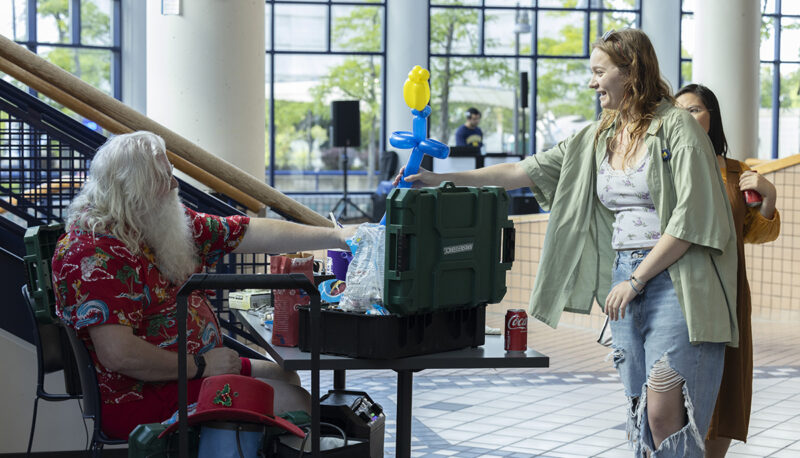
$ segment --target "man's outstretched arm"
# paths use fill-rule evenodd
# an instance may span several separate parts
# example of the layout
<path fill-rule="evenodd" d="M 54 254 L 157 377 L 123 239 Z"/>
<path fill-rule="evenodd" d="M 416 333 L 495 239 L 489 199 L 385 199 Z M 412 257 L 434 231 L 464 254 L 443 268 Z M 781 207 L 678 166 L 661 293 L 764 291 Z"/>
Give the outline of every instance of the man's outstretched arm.
<path fill-rule="evenodd" d="M 331 248 L 348 249 L 345 240 L 354 234 L 357 226 L 347 226 L 343 228 L 322 227 L 305 225 L 269 218 L 251 218 L 250 223 L 241 242 L 233 252 L 238 253 L 284 253 Z"/>

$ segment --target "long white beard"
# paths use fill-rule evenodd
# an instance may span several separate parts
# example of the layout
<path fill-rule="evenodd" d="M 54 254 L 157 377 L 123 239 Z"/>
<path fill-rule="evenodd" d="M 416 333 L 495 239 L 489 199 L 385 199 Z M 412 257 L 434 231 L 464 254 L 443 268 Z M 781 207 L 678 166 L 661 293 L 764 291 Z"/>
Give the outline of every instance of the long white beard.
<path fill-rule="evenodd" d="M 173 283 L 180 285 L 195 271 L 198 264 L 197 248 L 193 240 L 191 224 L 178 195 L 178 190 L 174 189 L 164 198 L 163 202 L 154 209 L 146 219 L 145 226 L 142 230 L 145 241 L 154 253 L 157 266 L 162 275 Z"/>

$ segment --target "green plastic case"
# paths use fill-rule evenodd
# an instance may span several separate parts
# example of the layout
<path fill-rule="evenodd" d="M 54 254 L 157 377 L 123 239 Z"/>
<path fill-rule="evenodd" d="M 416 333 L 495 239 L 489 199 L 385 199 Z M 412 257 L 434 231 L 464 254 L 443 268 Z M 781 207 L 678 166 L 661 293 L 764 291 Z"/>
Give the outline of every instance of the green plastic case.
<path fill-rule="evenodd" d="M 388 195 L 387 202 L 384 295 L 384 306 L 393 313 L 405 315 L 476 306 L 480 304 L 500 302 L 506 293 L 506 273 L 511 267 L 514 256 L 514 223 L 508 219 L 509 198 L 505 190 L 499 187 L 456 187 L 453 183 L 445 182 L 435 188 L 405 189 L 396 188 Z"/>
<path fill-rule="evenodd" d="M 55 315 L 55 302 L 51 274 L 51 265 L 52 259 L 58 239 L 64 232 L 64 225 L 59 223 L 42 226 L 29 227 L 24 234 L 24 242 L 26 253 L 24 260 L 28 277 L 28 286 L 30 294 L 34 302 L 34 311 L 36 318 L 40 323 L 47 324 L 59 321 Z"/>

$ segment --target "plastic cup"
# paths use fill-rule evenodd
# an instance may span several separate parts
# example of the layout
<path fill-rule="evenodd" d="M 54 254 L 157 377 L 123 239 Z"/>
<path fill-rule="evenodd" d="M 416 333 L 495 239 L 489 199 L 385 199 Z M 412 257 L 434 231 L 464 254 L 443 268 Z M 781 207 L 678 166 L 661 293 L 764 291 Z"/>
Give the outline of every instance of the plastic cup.
<path fill-rule="evenodd" d="M 343 250 L 328 250 L 327 252 L 329 269 L 334 276 L 339 280 L 345 281 L 348 267 L 353 257 L 351 252 Z"/>

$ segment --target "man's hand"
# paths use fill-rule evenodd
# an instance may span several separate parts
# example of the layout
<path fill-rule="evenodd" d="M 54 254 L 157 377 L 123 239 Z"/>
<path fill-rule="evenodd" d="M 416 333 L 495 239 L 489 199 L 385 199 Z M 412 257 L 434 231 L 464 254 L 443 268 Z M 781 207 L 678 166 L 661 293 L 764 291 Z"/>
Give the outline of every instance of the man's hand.
<path fill-rule="evenodd" d="M 345 240 L 352 238 L 357 230 L 359 226 L 357 225 L 348 225 L 342 227 L 338 229 L 338 235 L 340 239 L 338 248 L 346 250 L 350 249 Z"/>
<path fill-rule="evenodd" d="M 222 347 L 216 347 L 202 354 L 206 362 L 206 367 L 202 377 L 226 374 L 239 374 L 241 371 L 241 360 L 236 352 L 230 348 Z M 196 368 L 194 373 L 189 373 L 190 378 L 196 373 Z"/>

